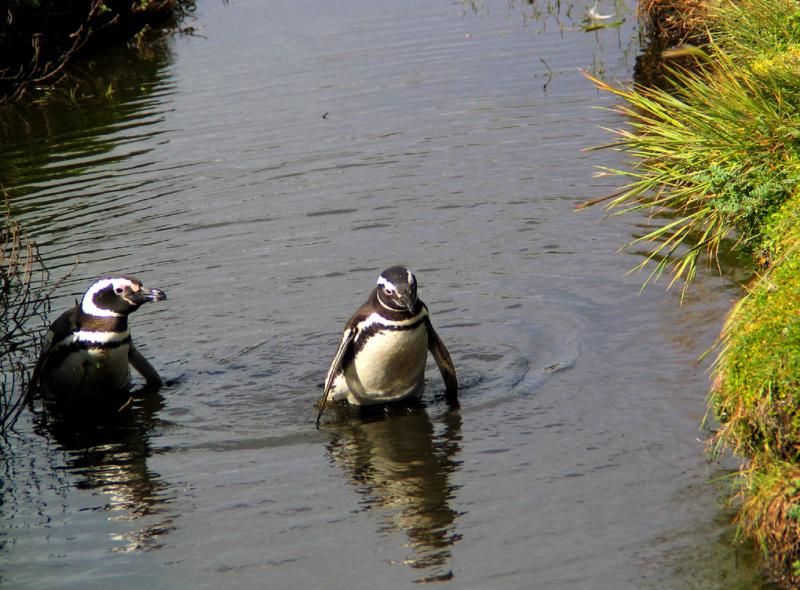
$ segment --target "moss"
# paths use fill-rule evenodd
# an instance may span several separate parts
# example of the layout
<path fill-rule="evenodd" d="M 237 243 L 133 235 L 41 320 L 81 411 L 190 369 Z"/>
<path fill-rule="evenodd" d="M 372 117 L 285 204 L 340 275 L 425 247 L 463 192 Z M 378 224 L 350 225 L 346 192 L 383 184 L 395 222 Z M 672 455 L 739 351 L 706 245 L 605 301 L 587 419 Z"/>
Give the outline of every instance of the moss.
<path fill-rule="evenodd" d="M 769 266 L 775 261 L 780 261 L 783 256 L 797 248 L 800 241 L 800 203 L 800 199 L 794 198 L 786 203 L 765 220 L 765 229 L 762 240 L 758 247 L 758 254 L 769 258 L 761 266 Z"/>
<path fill-rule="evenodd" d="M 800 273 L 800 253 L 792 251 L 764 277 L 757 280 L 750 295 L 737 307 L 725 331 L 725 347 L 719 363 L 720 374 L 724 376 L 712 400 L 718 417 L 725 429 L 736 452 L 750 454 L 765 453 L 783 460 L 800 460 L 800 354 L 800 282 L 796 281 Z"/>
<path fill-rule="evenodd" d="M 791 43 L 786 47 L 785 51 L 775 52 L 758 57 L 752 63 L 752 69 L 755 74 L 762 76 L 770 76 L 777 72 L 796 73 L 800 68 L 800 46 L 796 43 Z"/>

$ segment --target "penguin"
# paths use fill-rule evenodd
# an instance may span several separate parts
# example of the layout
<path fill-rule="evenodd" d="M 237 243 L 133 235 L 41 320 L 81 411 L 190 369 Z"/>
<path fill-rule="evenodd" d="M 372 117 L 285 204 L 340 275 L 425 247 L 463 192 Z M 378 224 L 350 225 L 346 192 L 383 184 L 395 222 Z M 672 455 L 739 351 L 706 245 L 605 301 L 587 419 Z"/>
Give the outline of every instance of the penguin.
<path fill-rule="evenodd" d="M 93 283 L 76 306 L 65 312 L 53 322 L 45 337 L 42 350 L 31 379 L 32 385 L 40 387 L 46 399 L 66 401 L 78 399 L 107 397 L 127 390 L 130 383 L 129 365 L 144 377 L 148 388 L 157 389 L 164 385 L 158 373 L 134 346 L 128 327 L 128 315 L 145 303 L 164 300 L 166 296 L 162 290 L 147 288 L 136 278 L 122 275 L 108 275 L 100 278 Z"/>
<path fill-rule="evenodd" d="M 392 266 L 381 273 L 367 300 L 346 323 L 341 342 L 327 373 L 322 397 L 318 403 L 319 411 L 317 426 L 329 395 L 334 401 L 345 400 L 355 406 L 366 406 L 419 398 L 423 393 L 425 368 L 428 350 L 432 353 L 444 381 L 447 400 L 451 403 L 457 403 L 458 384 L 456 374 L 449 352 L 432 325 L 427 307 L 417 296 L 417 280 L 413 273 L 403 266 Z"/>

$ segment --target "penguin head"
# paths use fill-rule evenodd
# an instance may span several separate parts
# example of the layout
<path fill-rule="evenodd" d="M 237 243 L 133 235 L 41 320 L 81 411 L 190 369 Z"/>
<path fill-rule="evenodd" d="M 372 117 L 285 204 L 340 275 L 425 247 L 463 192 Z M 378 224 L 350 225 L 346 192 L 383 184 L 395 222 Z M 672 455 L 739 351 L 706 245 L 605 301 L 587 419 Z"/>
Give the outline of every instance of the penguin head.
<path fill-rule="evenodd" d="M 145 288 L 137 278 L 121 275 L 110 275 L 99 278 L 87 291 L 80 304 L 82 311 L 88 315 L 104 317 L 119 317 L 126 316 L 135 311 L 144 303 L 166 299 L 165 293 L 158 289 Z"/>
<path fill-rule="evenodd" d="M 377 297 L 380 304 L 386 308 L 395 311 L 412 311 L 417 301 L 417 282 L 415 276 L 406 268 L 402 266 L 393 266 L 383 271 L 377 279 Z"/>

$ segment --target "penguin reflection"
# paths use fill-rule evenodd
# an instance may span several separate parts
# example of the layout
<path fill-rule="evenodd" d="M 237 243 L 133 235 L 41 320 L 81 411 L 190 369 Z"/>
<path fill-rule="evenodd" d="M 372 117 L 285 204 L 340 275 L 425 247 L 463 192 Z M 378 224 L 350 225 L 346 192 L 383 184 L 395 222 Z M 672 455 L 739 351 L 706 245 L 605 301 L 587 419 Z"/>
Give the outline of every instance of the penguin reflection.
<path fill-rule="evenodd" d="M 381 508 L 386 525 L 407 535 L 413 556 L 403 562 L 413 567 L 428 570 L 422 581 L 449 579 L 452 575 L 447 567 L 451 557 L 451 547 L 460 537 L 455 531 L 454 521 L 459 514 L 449 505 L 456 489 L 450 480 L 451 474 L 458 469 L 459 463 L 455 458 L 460 450 L 461 419 L 458 411 L 432 422 L 423 406 L 398 410 L 403 415 L 377 415 L 352 419 L 349 423 L 330 424 L 330 428 L 338 435 L 329 444 L 330 458 L 344 469 L 349 481 L 364 498 L 363 509 Z"/>
<path fill-rule="evenodd" d="M 65 471 L 75 477 L 77 489 L 95 490 L 107 497 L 107 503 L 95 509 L 112 513 L 110 519 L 120 521 L 134 521 L 143 517 L 149 524 L 113 537 L 113 541 L 122 541 L 121 545 L 114 544 L 112 551 L 124 552 L 154 549 L 161 547 L 161 537 L 172 528 L 170 516 L 167 511 L 165 494 L 166 484 L 146 466 L 151 451 L 149 441 L 150 432 L 157 422 L 157 413 L 163 406 L 163 397 L 157 393 L 149 392 L 145 397 L 132 398 L 124 408 L 97 412 L 68 413 L 55 404 L 46 402 L 45 410 L 38 413 L 36 430 L 39 434 L 55 441 L 66 456 Z"/>

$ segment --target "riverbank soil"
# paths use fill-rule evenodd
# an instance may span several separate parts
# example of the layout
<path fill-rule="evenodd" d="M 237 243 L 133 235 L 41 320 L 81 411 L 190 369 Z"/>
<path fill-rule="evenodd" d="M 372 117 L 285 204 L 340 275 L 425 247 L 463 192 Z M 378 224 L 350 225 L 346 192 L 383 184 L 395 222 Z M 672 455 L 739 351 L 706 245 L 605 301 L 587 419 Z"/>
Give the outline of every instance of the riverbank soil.
<path fill-rule="evenodd" d="M 704 42 L 706 38 L 704 25 L 708 18 L 708 0 L 641 0 L 638 5 L 638 12 L 640 21 L 648 37 L 653 38 L 676 45 L 686 42 Z"/>

